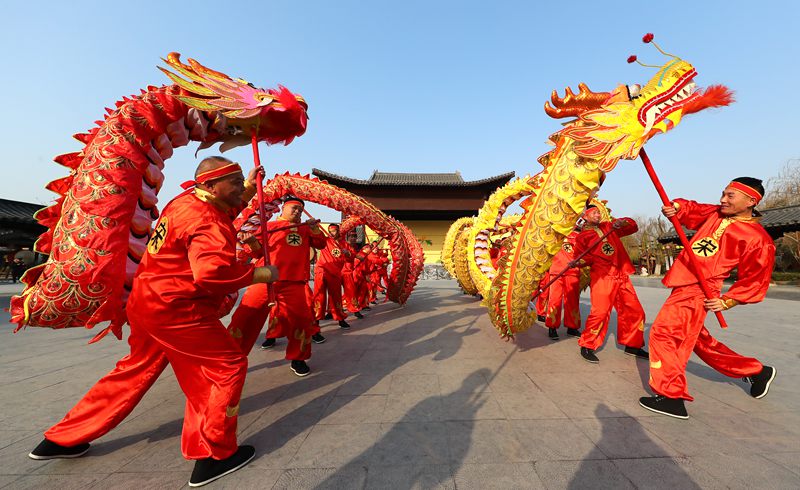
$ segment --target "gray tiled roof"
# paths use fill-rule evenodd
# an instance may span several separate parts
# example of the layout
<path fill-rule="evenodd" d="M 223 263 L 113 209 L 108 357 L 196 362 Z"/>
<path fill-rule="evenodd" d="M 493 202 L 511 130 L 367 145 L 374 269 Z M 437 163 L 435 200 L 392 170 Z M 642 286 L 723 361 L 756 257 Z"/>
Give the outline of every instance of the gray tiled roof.
<path fill-rule="evenodd" d="M 33 217 L 34 213 L 47 206 L 5 199 L 0 198 L 0 220 L 32 223 L 36 222 Z"/>
<path fill-rule="evenodd" d="M 780 235 L 785 232 L 800 231 L 800 205 L 795 205 L 777 208 L 761 210 L 762 218 L 760 222 L 773 238 Z M 677 233 L 671 231 L 660 236 L 659 241 L 663 243 L 678 240 Z M 694 231 L 688 230 L 684 228 L 688 238 L 694 235 Z"/>
<path fill-rule="evenodd" d="M 511 172 L 474 181 L 464 181 L 459 172 L 451 173 L 399 173 L 374 171 L 370 178 L 365 180 L 352 178 L 339 175 L 315 168 L 312 168 L 312 174 L 322 179 L 330 180 L 333 184 L 337 181 L 351 184 L 367 186 L 449 186 L 468 187 L 494 183 L 502 184 L 514 177 L 515 173 Z"/>

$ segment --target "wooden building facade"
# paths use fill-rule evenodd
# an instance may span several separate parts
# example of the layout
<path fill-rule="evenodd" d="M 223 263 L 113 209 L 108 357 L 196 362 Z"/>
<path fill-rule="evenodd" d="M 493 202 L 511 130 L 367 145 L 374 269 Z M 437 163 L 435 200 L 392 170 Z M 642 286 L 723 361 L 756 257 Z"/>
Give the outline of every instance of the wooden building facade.
<path fill-rule="evenodd" d="M 445 235 L 451 224 L 458 218 L 476 215 L 486 199 L 498 188 L 515 176 L 514 171 L 495 176 L 473 181 L 464 181 L 459 172 L 449 173 L 394 173 L 374 171 L 370 178 L 363 180 L 339 175 L 314 168 L 311 173 L 317 177 L 339 187 L 343 188 L 367 200 L 383 211 L 402 222 L 412 230 L 420 241 L 425 252 L 425 263 L 438 263 Z"/>

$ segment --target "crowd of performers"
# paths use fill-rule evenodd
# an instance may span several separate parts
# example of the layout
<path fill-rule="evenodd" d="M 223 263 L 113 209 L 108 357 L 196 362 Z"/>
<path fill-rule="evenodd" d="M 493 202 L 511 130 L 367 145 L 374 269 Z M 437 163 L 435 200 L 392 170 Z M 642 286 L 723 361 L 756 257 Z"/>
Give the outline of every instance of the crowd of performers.
<path fill-rule="evenodd" d="M 775 244 L 759 222 L 760 214 L 754 209 L 765 194 L 761 180 L 749 177 L 740 177 L 730 182 L 723 191 L 718 206 L 679 198 L 661 210 L 666 218 L 676 217 L 684 228 L 696 231 L 688 248 L 681 252 L 662 282 L 673 291 L 653 321 L 649 335 L 649 354 L 644 348 L 645 313 L 629 278 L 635 271 L 620 238 L 637 232 L 637 223 L 629 217 L 602 222 L 599 209 L 589 204 L 577 229 L 564 239 L 560 251 L 555 255 L 549 272 L 541 279 L 534 304 L 539 321 L 544 323 L 552 340 L 558 340 L 562 317 L 569 336 L 579 337 L 580 357 L 591 363 L 600 363 L 596 351 L 604 344 L 612 308 L 617 312 L 617 342 L 623 346 L 625 354 L 650 361 L 649 383 L 655 396 L 640 398 L 640 405 L 648 410 L 680 419 L 689 418 L 684 402 L 694 400 L 687 390 L 686 367 L 693 352 L 708 365 L 724 375 L 751 383 L 750 394 L 755 398 L 764 398 L 776 374 L 776 369 L 753 358 L 738 354 L 713 337 L 703 324 L 708 312 L 725 311 L 737 305 L 757 303 L 763 300 L 768 289 L 775 257 Z M 579 299 L 581 292 L 579 268 L 589 268 L 591 309 L 582 332 Z M 699 273 L 715 296 L 706 299 L 690 263 L 689 254 L 693 254 L 700 268 Z M 736 281 L 722 294 L 723 281 L 734 269 L 738 270 Z"/>
<path fill-rule="evenodd" d="M 239 165 L 221 157 L 209 157 L 200 162 L 191 188 L 165 206 L 135 277 L 127 308 L 130 352 L 75 405 L 61 421 L 45 432 L 43 441 L 28 455 L 33 459 L 74 458 L 86 453 L 91 442 L 117 426 L 129 415 L 169 363 L 187 400 L 180 446 L 185 457 L 196 461 L 189 486 L 202 486 L 243 466 L 254 457 L 255 448 L 237 443 L 236 429 L 241 394 L 247 371 L 247 357 L 265 324 L 269 327 L 262 347 L 270 348 L 280 336 L 287 339 L 286 356 L 298 377 L 307 375 L 312 342 L 325 342 L 318 325 L 328 315 L 346 330 L 348 312 L 358 317 L 376 300 L 389 260 L 376 242 L 357 250 L 354 234 L 342 237 L 336 224 L 325 233 L 314 218 L 301 223 L 305 203 L 292 196 L 285 198 L 279 219 L 267 223 L 269 241 L 267 257 L 253 236 L 239 236 L 245 241 L 247 261 L 237 254 L 237 232 L 232 223 L 254 192 L 255 184 L 264 174 L 256 168 L 245 178 Z M 754 208 L 764 194 L 760 181 L 748 177 L 735 179 L 724 189 L 719 206 L 678 199 L 661 210 L 665 216 L 675 216 L 688 229 L 697 230 L 690 247 L 682 251 L 663 281 L 673 291 L 650 327 L 649 354 L 644 349 L 645 314 L 629 278 L 634 269 L 619 237 L 636 232 L 637 225 L 630 217 L 602 223 L 598 209 L 590 207 L 584 212 L 583 226 L 564 239 L 561 251 L 554 257 L 546 299 L 539 303 L 550 338 L 557 339 L 562 317 L 568 335 L 579 336 L 580 354 L 588 362 L 599 363 L 596 352 L 605 340 L 612 308 L 617 309 L 617 340 L 630 355 L 649 360 L 652 396 L 639 399 L 645 409 L 679 418 L 687 418 L 684 400 L 690 400 L 685 373 L 691 352 L 722 374 L 750 380 L 752 397 L 764 397 L 777 371 L 753 358 L 741 356 L 713 338 L 703 324 L 708 311 L 719 311 L 764 300 L 776 251 Z M 590 267 L 591 311 L 581 333 L 579 268 Z M 248 287 L 227 328 L 219 319 L 227 297 L 244 287 Z M 687 256 L 694 253 L 715 298 L 705 299 Z M 722 281 L 736 267 L 738 280 L 721 296 Z M 309 288 L 311 248 L 319 250 L 314 273 L 314 289 Z"/>
<path fill-rule="evenodd" d="M 169 363 L 187 400 L 180 446 L 185 459 L 196 460 L 189 486 L 202 486 L 243 466 L 254 457 L 255 448 L 237 444 L 236 432 L 240 398 L 247 371 L 247 357 L 269 317 L 267 337 L 262 347 L 271 347 L 278 337 L 287 337 L 286 358 L 297 376 L 308 376 L 312 342 L 324 343 L 318 323 L 329 313 L 346 330 L 347 311 L 362 319 L 361 311 L 370 308 L 386 285 L 388 256 L 377 241 L 358 249 L 354 233 L 343 239 L 334 223 L 326 234 L 314 218 L 301 223 L 305 202 L 292 196 L 285 197 L 279 218 L 267 223 L 269 241 L 267 258 L 252 234 L 238 237 L 246 242 L 245 253 L 237 252 L 237 232 L 232 222 L 255 193 L 256 180 L 263 178 L 263 169 L 253 169 L 246 180 L 239 165 L 221 157 L 208 157 L 199 164 L 190 188 L 165 206 L 142 261 L 136 273 L 128 304 L 130 353 L 118 362 L 114 369 L 94 385 L 60 422 L 45 432 L 44 439 L 28 456 L 38 460 L 79 457 L 87 452 L 91 443 L 121 423 L 133 410 Z M 230 296 L 246 286 L 246 290 L 227 328 L 219 319 Z M 319 250 L 313 292 L 309 286 L 312 247 Z"/>

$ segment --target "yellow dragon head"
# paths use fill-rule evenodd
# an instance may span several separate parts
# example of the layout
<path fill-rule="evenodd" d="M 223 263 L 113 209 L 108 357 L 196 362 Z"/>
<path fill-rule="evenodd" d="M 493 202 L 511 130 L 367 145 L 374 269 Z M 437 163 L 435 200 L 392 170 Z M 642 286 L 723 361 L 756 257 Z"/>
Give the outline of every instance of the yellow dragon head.
<path fill-rule="evenodd" d="M 560 98 L 555 90 L 551 97 L 552 106 L 545 102 L 545 113 L 555 118 L 578 116 L 576 120 L 559 133 L 576 141 L 575 150 L 579 156 L 599 160 L 602 172 L 611 171 L 620 159 L 636 159 L 642 146 L 657 133 L 665 133 L 675 127 L 684 115 L 708 108 L 729 105 L 733 100 L 733 93 L 722 85 L 711 86 L 704 90 L 698 88 L 694 82 L 697 72 L 691 64 L 677 57 L 664 52 L 656 45 L 658 50 L 671 57 L 643 87 L 637 84 L 621 85 L 611 92 L 592 93 L 585 84 L 579 84 L 579 92 L 576 96 L 568 87 L 564 98 Z M 643 37 L 644 43 L 652 43 L 652 33 Z M 628 63 L 638 61 L 636 56 L 630 56 Z"/>

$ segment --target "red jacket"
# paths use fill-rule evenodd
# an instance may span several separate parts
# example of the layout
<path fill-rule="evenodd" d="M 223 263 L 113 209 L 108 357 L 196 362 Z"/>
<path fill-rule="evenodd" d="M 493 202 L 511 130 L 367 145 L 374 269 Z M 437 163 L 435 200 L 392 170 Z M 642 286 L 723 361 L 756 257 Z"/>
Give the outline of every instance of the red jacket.
<path fill-rule="evenodd" d="M 230 216 L 212 203 L 203 201 L 191 193 L 175 199 L 166 207 L 155 228 L 133 282 L 132 291 L 127 304 L 128 317 L 143 315 L 164 324 L 186 324 L 198 321 L 216 320 L 219 309 L 226 295 L 235 292 L 252 283 L 254 267 L 236 261 L 236 233 Z"/>
<path fill-rule="evenodd" d="M 348 259 L 346 253 L 350 252 L 349 247 L 343 239 L 335 240 L 331 237 L 325 237 L 325 247 L 321 250 L 316 266 L 328 273 L 340 276 L 343 268 Z"/>
<path fill-rule="evenodd" d="M 296 281 L 307 282 L 310 278 L 310 247 L 321 249 L 325 247 L 325 237 L 320 230 L 313 234 L 309 226 L 298 226 L 275 231 L 270 230 L 287 226 L 290 222 L 279 217 L 278 219 L 267 223 L 267 227 L 269 239 L 269 255 L 270 263 L 278 268 L 280 281 Z"/>
<path fill-rule="evenodd" d="M 574 252 L 576 241 L 579 234 L 576 230 L 563 239 L 561 248 L 552 259 L 550 270 L 551 274 L 558 274 L 567 267 L 569 262 L 573 260 L 576 256 Z M 571 268 L 563 274 L 576 276 L 580 274 L 580 270 L 577 268 Z"/>
<path fill-rule="evenodd" d="M 629 275 L 635 272 L 630 259 L 619 237 L 635 233 L 638 229 L 636 222 L 630 218 L 619 218 L 625 221 L 627 225 L 611 233 L 598 245 L 584 256 L 582 260 L 591 267 L 591 274 L 613 274 L 618 273 Z M 585 229 L 577 236 L 574 251 L 576 257 L 586 250 L 601 236 L 611 230 L 612 222 L 600 222 L 598 226 Z"/>
<path fill-rule="evenodd" d="M 732 269 L 738 268 L 738 279 L 725 294 L 726 298 L 733 299 L 741 303 L 754 303 L 763 300 L 768 288 L 775 257 L 775 248 L 774 243 L 757 218 L 727 219 L 719 212 L 720 205 L 702 204 L 690 200 L 676 199 L 679 208 L 677 216 L 680 223 L 688 229 L 697 230 L 691 241 L 689 249 L 684 249 L 678 257 L 663 281 L 666 286 L 673 287 L 698 283 L 689 265 L 687 254 L 693 253 L 708 284 L 715 290 L 721 289 L 723 279 L 727 277 Z"/>

